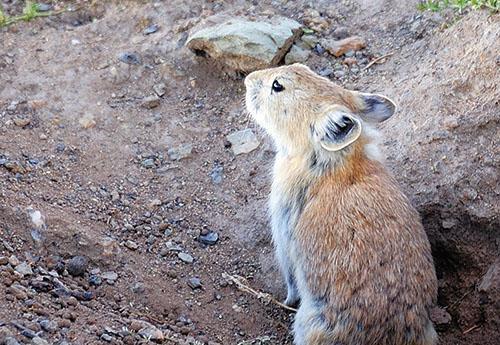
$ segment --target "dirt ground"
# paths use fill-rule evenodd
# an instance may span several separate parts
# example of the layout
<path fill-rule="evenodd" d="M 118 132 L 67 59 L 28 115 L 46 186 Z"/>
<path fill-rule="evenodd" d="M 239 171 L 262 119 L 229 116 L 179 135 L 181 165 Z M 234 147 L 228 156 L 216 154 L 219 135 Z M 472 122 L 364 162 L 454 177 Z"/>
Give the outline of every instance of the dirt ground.
<path fill-rule="evenodd" d="M 481 21 L 498 24 L 498 16 L 486 12 L 462 15 L 457 24 L 450 13 L 435 14 L 417 12 L 416 1 L 174 1 L 149 1 L 71 2 L 76 11 L 0 29 L 0 244 L 0 343 L 10 336 L 20 343 L 30 343 L 35 334 L 53 344 L 133 344 L 154 341 L 156 335 L 143 329 L 161 330 L 168 338 L 155 340 L 168 344 L 240 344 L 291 344 L 290 327 L 294 314 L 271 304 L 265 304 L 227 282 L 222 273 L 244 276 L 252 287 L 284 298 L 284 290 L 274 262 L 265 206 L 269 189 L 269 168 L 274 154 L 271 143 L 249 119 L 243 106 L 244 86 L 241 79 L 227 77 L 183 47 L 189 29 L 202 18 L 221 11 L 232 15 L 279 14 L 306 22 L 319 16 L 326 21 L 325 38 L 338 26 L 365 38 L 369 44 L 363 55 L 368 60 L 394 51 L 386 62 L 366 70 L 347 70 L 344 76 L 330 78 L 348 88 L 385 93 L 405 103 L 402 108 L 419 105 L 405 100 L 406 84 L 418 87 L 417 79 L 408 80 L 415 73 L 429 77 L 428 88 L 435 82 L 436 62 L 444 66 L 460 64 L 460 57 L 449 53 L 461 40 L 450 41 L 449 26 L 462 25 L 462 40 L 475 40 L 474 35 L 463 28 Z M 450 268 L 442 257 L 436 256 L 440 281 L 439 305 L 453 316 L 437 326 L 442 344 L 497 344 L 500 336 L 498 314 L 482 308 L 474 286 L 499 252 L 500 238 L 494 233 L 478 240 L 485 243 L 470 279 L 447 273 Z M 225 138 L 229 133 L 251 127 L 262 142 L 252 153 L 234 156 Z M 332 56 L 312 52 L 307 64 L 317 71 L 336 62 Z M 170 159 L 167 150 L 191 143 L 193 153 L 179 161 Z M 158 106 L 149 108 L 142 103 L 162 82 L 166 88 Z M 87 262 L 82 276 L 68 274 L 74 256 L 84 256 Z M 215 231 L 219 238 L 215 245 L 202 244 L 198 236 Z M 118 59 L 122 53 L 135 53 L 141 62 L 127 65 Z M 20 1 L 2 0 L 7 12 L 20 11 Z M 26 260 L 34 272 L 20 275 L 16 266 Z M 39 210 L 45 222 L 37 228 L 29 217 Z M 394 153 L 388 158 L 391 169 L 405 162 Z M 158 31 L 147 36 L 142 32 L 151 24 L 158 24 Z M 409 195 L 423 213 L 420 196 Z M 435 225 L 430 214 L 425 227 L 432 232 Z M 498 115 L 498 103 L 483 110 Z M 477 101 L 463 94 L 464 104 Z M 439 249 L 431 237 L 434 253 Z"/>

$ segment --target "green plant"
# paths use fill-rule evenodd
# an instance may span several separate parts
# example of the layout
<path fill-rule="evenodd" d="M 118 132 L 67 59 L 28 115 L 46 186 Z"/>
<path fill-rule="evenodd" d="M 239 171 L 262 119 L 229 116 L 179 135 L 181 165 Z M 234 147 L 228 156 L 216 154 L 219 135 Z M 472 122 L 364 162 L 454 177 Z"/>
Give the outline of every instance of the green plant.
<path fill-rule="evenodd" d="M 20 21 L 29 21 L 35 18 L 40 17 L 46 17 L 59 14 L 64 12 L 67 10 L 41 12 L 39 9 L 39 4 L 32 1 L 26 1 L 25 5 L 22 11 L 22 14 L 14 16 L 9 16 L 5 14 L 0 5 L 0 27 L 2 27 L 10 25 Z"/>
<path fill-rule="evenodd" d="M 486 8 L 494 12 L 498 12 L 500 9 L 500 0 L 424 0 L 417 5 L 418 9 L 422 11 L 428 10 L 436 12 L 442 10 L 446 8 L 452 8 L 456 9 L 459 13 L 463 13 L 464 9 L 471 8 L 477 10 L 477 9 Z"/>
<path fill-rule="evenodd" d="M 0 27 L 4 26 L 7 20 L 7 18 L 2 9 L 1 4 L 0 7 Z"/>

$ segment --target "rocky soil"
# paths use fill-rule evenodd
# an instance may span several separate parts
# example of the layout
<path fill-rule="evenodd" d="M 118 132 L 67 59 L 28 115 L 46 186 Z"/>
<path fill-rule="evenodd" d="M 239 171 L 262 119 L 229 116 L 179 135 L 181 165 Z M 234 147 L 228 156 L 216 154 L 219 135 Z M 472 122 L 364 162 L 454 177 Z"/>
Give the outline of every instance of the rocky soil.
<path fill-rule="evenodd" d="M 276 18 L 290 18 L 304 27 L 302 38 L 295 37 L 280 58 L 268 63 L 304 62 L 319 73 L 348 88 L 386 94 L 398 102 L 398 113 L 381 127 L 388 165 L 421 214 L 431 241 L 439 279 L 439 300 L 433 315 L 442 344 L 496 344 L 500 337 L 499 254 L 499 171 L 500 15 L 477 11 L 457 16 L 452 12 L 418 13 L 415 1 L 173 1 L 94 1 L 52 2 L 53 9 L 71 5 L 74 11 L 0 29 L 0 344 L 126 344 L 149 343 L 180 344 L 292 344 L 289 329 L 294 314 L 237 289 L 223 274 L 243 276 L 251 287 L 283 299 L 284 290 L 274 262 L 266 217 L 266 200 L 269 189 L 268 171 L 274 154 L 270 141 L 249 119 L 243 104 L 244 88 L 241 77 L 246 70 L 223 55 L 212 56 L 184 47 L 189 38 L 215 17 L 278 23 Z M 6 13 L 19 13 L 23 3 L 15 0 L 2 0 Z"/>

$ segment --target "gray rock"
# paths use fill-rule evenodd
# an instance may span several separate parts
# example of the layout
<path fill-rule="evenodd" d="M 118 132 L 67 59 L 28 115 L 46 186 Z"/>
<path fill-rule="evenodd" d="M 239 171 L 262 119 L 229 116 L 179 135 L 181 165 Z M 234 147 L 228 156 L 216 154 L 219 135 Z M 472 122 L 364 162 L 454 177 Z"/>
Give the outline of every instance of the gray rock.
<path fill-rule="evenodd" d="M 333 69 L 329 66 L 327 66 L 318 71 L 319 75 L 320 75 L 324 77 L 327 77 L 333 74 L 334 73 Z"/>
<path fill-rule="evenodd" d="M 190 288 L 194 290 L 196 289 L 200 289 L 202 286 L 201 280 L 200 279 L 196 277 L 193 277 L 188 279 L 187 284 Z"/>
<path fill-rule="evenodd" d="M 57 145 L 56 143 L 55 151 L 59 153 L 60 153 L 64 152 L 66 147 L 64 143 L 58 143 Z"/>
<path fill-rule="evenodd" d="M 58 325 L 56 321 L 44 319 L 39 322 L 40 325 L 43 330 L 50 333 L 54 332 L 58 330 Z"/>
<path fill-rule="evenodd" d="M 311 51 L 302 48 L 296 45 L 293 45 L 289 52 L 285 57 L 285 62 L 286 64 L 290 64 L 304 62 L 309 58 L 310 52 Z"/>
<path fill-rule="evenodd" d="M 218 184 L 222 183 L 223 179 L 223 176 L 224 168 L 220 163 L 216 162 L 215 161 L 214 166 L 210 174 L 210 176 L 212 180 L 213 183 Z"/>
<path fill-rule="evenodd" d="M 182 248 L 178 245 L 172 242 L 173 241 L 169 241 L 165 243 L 166 247 L 165 249 L 170 252 L 181 252 L 182 250 Z M 165 256 L 164 254 L 163 256 Z"/>
<path fill-rule="evenodd" d="M 144 108 L 148 109 L 152 109 L 158 107 L 160 104 L 160 98 L 159 98 L 155 95 L 151 96 L 149 96 L 143 99 L 141 105 Z"/>
<path fill-rule="evenodd" d="M 0 256 L 0 265 L 5 265 L 9 263 L 9 259 L 8 258 L 4 256 Z"/>
<path fill-rule="evenodd" d="M 279 52 L 280 48 L 294 42 L 287 41 L 294 36 L 293 30 L 300 29 L 301 24 L 293 20 L 278 16 L 258 21 L 251 21 L 241 18 L 233 18 L 226 20 L 220 17 L 208 17 L 205 28 L 194 30 L 187 40 L 186 46 L 199 55 L 207 56 L 213 59 L 232 70 L 246 72 L 268 67 Z"/>
<path fill-rule="evenodd" d="M 142 32 L 146 35 L 148 35 L 154 33 L 158 31 L 159 27 L 157 24 L 151 24 Z"/>
<path fill-rule="evenodd" d="M 127 240 L 125 243 L 125 247 L 126 247 L 131 250 L 137 250 L 139 247 L 139 245 L 135 242 L 131 240 Z"/>
<path fill-rule="evenodd" d="M 199 242 L 200 242 L 207 245 L 215 245 L 217 242 L 219 238 L 219 237 L 218 233 L 211 231 L 207 231 L 201 233 L 198 238 Z"/>
<path fill-rule="evenodd" d="M 155 167 L 155 162 L 153 158 L 150 158 L 143 160 L 141 163 L 142 166 L 146 168 L 151 168 Z"/>
<path fill-rule="evenodd" d="M 88 281 L 90 285 L 95 286 L 100 286 L 102 283 L 102 278 L 96 275 L 92 274 L 89 278 Z"/>
<path fill-rule="evenodd" d="M 177 147 L 171 148 L 166 152 L 171 160 L 179 160 L 190 157 L 191 156 L 193 147 L 192 144 L 184 144 Z"/>
<path fill-rule="evenodd" d="M 154 92 L 155 92 L 158 97 L 162 97 L 166 92 L 166 84 L 164 83 L 158 83 L 160 84 L 155 84 L 153 87 Z"/>
<path fill-rule="evenodd" d="M 38 11 L 42 12 L 46 12 L 52 10 L 52 5 L 43 3 L 37 3 L 37 7 Z"/>
<path fill-rule="evenodd" d="M 353 57 L 355 56 L 355 52 L 352 50 L 347 51 L 344 55 L 346 56 L 344 57 Z"/>
<path fill-rule="evenodd" d="M 179 252 L 177 255 L 180 260 L 184 262 L 189 264 L 193 263 L 194 259 L 191 255 L 183 252 Z"/>
<path fill-rule="evenodd" d="M 153 326 L 149 327 L 146 327 L 138 331 L 139 336 L 152 341 L 157 341 L 157 342 L 165 340 L 164 339 L 164 335 L 162 331 L 157 328 Z"/>
<path fill-rule="evenodd" d="M 229 134 L 226 138 L 231 144 L 232 149 L 234 154 L 237 155 L 250 152 L 256 149 L 260 145 L 259 141 L 251 129 L 245 129 Z"/>
<path fill-rule="evenodd" d="M 19 259 L 14 255 L 11 255 L 8 260 L 9 260 L 10 265 L 12 266 L 16 266 L 20 264 L 21 263 Z"/>
<path fill-rule="evenodd" d="M 345 27 L 338 27 L 333 31 L 332 36 L 337 39 L 343 39 L 349 36 L 349 32 L 347 28 Z"/>
<path fill-rule="evenodd" d="M 145 292 L 145 284 L 140 282 L 135 282 L 131 287 L 132 292 L 136 293 L 137 294 L 141 294 Z"/>
<path fill-rule="evenodd" d="M 339 70 L 334 72 L 334 76 L 338 79 L 343 78 L 345 76 L 345 72 L 343 70 Z"/>
<path fill-rule="evenodd" d="M 106 333 L 102 334 L 100 338 L 105 341 L 107 342 L 111 342 L 113 339 L 114 338 L 110 335 Z"/>
<path fill-rule="evenodd" d="M 308 35 L 304 34 L 301 38 L 301 41 L 308 47 L 312 49 L 314 48 L 319 41 L 318 37 L 314 35 Z"/>
<path fill-rule="evenodd" d="M 13 337 L 12 337 L 9 336 L 4 339 L 3 344 L 8 345 L 22 345 Z"/>
<path fill-rule="evenodd" d="M 32 344 L 35 345 L 49 345 L 48 341 L 47 341 L 44 339 L 40 337 L 37 336 L 32 339 Z"/>
<path fill-rule="evenodd" d="M 81 256 L 75 256 L 67 263 L 66 268 L 69 274 L 73 276 L 83 276 L 88 266 L 88 261 L 85 257 Z"/>
<path fill-rule="evenodd" d="M 326 50 L 325 49 L 321 44 L 317 43 L 314 48 L 314 50 L 318 55 L 322 55 Z"/>
<path fill-rule="evenodd" d="M 118 275 L 116 272 L 110 271 L 109 272 L 105 272 L 101 274 L 101 278 L 107 281 L 107 283 L 112 285 L 118 279 Z"/>
<path fill-rule="evenodd" d="M 119 55 L 118 58 L 121 62 L 123 62 L 127 64 L 133 64 L 137 65 L 141 63 L 141 59 L 140 58 L 137 54 L 128 52 L 124 52 Z"/>
<path fill-rule="evenodd" d="M 19 273 L 24 276 L 30 275 L 34 274 L 33 273 L 31 266 L 25 262 L 24 262 L 22 263 L 21 263 L 15 267 L 15 271 Z"/>

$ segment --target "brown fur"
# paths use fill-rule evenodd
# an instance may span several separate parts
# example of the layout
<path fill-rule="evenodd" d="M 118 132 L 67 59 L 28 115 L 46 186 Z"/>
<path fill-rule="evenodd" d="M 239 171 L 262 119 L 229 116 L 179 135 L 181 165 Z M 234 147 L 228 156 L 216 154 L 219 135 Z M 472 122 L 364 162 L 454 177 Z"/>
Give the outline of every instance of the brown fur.
<path fill-rule="evenodd" d="M 407 327 L 416 333 L 425 334 L 425 329 L 428 325 L 428 309 L 434 301 L 437 289 L 430 247 L 416 211 L 410 205 L 407 199 L 399 190 L 395 182 L 387 173 L 380 163 L 366 160 L 358 147 L 344 167 L 322 177 L 311 185 L 306 200 L 306 206 L 293 233 L 297 240 L 297 250 L 302 252 L 300 264 L 306 274 L 307 284 L 313 295 L 335 302 L 335 306 L 329 304 L 323 309 L 324 317 L 334 326 L 345 314 L 350 320 L 347 326 L 339 330 L 335 340 L 351 344 L 356 339 L 363 340 L 378 339 L 377 344 L 405 344 L 405 334 Z M 361 339 L 356 333 L 356 324 L 361 324 L 364 329 L 364 335 Z M 423 338 L 418 344 L 427 344 Z"/>

